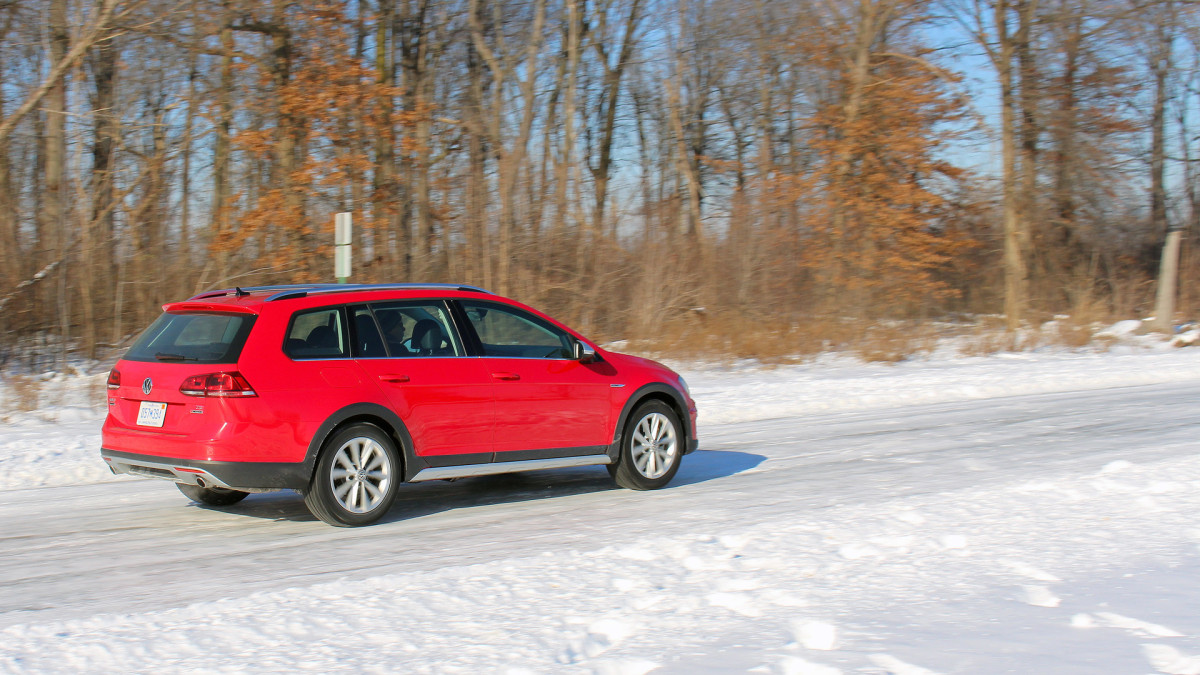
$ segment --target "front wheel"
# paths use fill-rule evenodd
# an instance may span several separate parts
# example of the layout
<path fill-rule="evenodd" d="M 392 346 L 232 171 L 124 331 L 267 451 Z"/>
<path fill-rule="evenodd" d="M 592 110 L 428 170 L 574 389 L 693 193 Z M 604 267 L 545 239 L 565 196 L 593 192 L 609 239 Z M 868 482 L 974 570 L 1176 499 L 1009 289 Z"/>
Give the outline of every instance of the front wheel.
<path fill-rule="evenodd" d="M 609 470 L 618 485 L 629 489 L 642 490 L 658 489 L 667 485 L 677 472 L 683 451 L 683 432 L 678 416 L 672 408 L 661 401 L 651 400 L 638 407 L 630 417 L 622 434 L 620 454 L 615 465 L 609 465 Z"/>
<path fill-rule="evenodd" d="M 401 479 L 401 465 L 393 441 L 379 427 L 361 422 L 334 433 L 323 446 L 315 473 L 305 494 L 305 504 L 313 514 L 328 524 L 340 527 L 369 525 L 386 514 L 396 497 L 397 484 Z"/>
<path fill-rule="evenodd" d="M 195 485 L 180 483 L 176 483 L 179 490 L 191 500 L 205 505 L 219 507 L 228 506 L 238 503 L 246 497 L 249 493 L 236 490 L 223 488 L 205 488 Z"/>

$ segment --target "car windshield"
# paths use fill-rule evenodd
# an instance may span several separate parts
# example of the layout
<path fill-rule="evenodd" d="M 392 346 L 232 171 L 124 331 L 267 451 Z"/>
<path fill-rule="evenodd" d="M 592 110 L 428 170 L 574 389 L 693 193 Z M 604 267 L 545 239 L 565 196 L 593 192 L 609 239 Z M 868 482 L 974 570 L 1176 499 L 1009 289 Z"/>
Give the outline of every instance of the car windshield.
<path fill-rule="evenodd" d="M 254 316 L 240 313 L 166 313 L 159 317 L 138 339 L 124 356 L 124 360 L 150 362 L 236 363 L 238 357 L 254 322 Z"/>

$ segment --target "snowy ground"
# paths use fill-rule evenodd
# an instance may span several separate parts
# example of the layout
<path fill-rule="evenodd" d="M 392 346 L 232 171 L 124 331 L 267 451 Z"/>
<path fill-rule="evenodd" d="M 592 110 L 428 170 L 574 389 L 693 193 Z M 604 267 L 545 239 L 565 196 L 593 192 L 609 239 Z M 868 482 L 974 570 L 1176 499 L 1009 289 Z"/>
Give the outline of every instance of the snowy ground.
<path fill-rule="evenodd" d="M 111 477 L 97 458 L 99 413 L 83 400 L 97 387 L 89 378 L 56 378 L 45 384 L 36 414 L 9 412 L 0 429 L 0 672 L 101 672 L 662 673 L 1160 673 L 1200 675 L 1200 510 L 1200 348 L 1096 354 L 1050 353 L 868 365 L 840 359 L 782 368 L 681 366 L 701 407 L 702 451 L 688 457 L 671 488 L 649 494 L 614 489 L 605 470 L 592 468 L 406 486 L 396 507 L 379 526 L 352 530 L 331 528 L 310 517 L 295 493 L 253 495 L 236 507 L 217 511 L 191 505 L 166 482 Z"/>

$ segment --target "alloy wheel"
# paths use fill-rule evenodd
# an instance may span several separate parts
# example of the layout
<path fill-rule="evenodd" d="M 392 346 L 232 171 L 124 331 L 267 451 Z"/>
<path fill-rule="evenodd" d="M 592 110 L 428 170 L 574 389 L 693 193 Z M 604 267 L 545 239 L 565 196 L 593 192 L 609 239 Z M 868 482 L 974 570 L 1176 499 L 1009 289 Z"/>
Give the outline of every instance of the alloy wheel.
<path fill-rule="evenodd" d="M 330 466 L 329 479 L 333 497 L 342 508 L 352 513 L 361 514 L 371 512 L 383 503 L 388 493 L 393 469 L 389 455 L 374 439 L 366 437 L 356 437 L 346 441 L 337 451 Z"/>
<path fill-rule="evenodd" d="M 675 426 L 667 416 L 659 412 L 650 412 L 639 421 L 632 436 L 631 449 L 631 458 L 639 474 L 649 479 L 656 479 L 667 473 L 673 465 L 677 456 L 678 444 Z"/>

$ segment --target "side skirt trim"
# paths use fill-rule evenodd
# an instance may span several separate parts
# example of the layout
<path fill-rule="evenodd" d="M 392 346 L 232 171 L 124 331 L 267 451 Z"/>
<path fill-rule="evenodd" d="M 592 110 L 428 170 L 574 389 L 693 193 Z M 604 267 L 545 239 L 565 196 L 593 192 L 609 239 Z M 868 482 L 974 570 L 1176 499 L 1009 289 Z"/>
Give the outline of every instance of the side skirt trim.
<path fill-rule="evenodd" d="M 426 468 L 411 478 L 410 482 L 448 479 L 526 471 L 610 464 L 612 460 L 606 455 L 582 456 L 481 464 Z"/>

